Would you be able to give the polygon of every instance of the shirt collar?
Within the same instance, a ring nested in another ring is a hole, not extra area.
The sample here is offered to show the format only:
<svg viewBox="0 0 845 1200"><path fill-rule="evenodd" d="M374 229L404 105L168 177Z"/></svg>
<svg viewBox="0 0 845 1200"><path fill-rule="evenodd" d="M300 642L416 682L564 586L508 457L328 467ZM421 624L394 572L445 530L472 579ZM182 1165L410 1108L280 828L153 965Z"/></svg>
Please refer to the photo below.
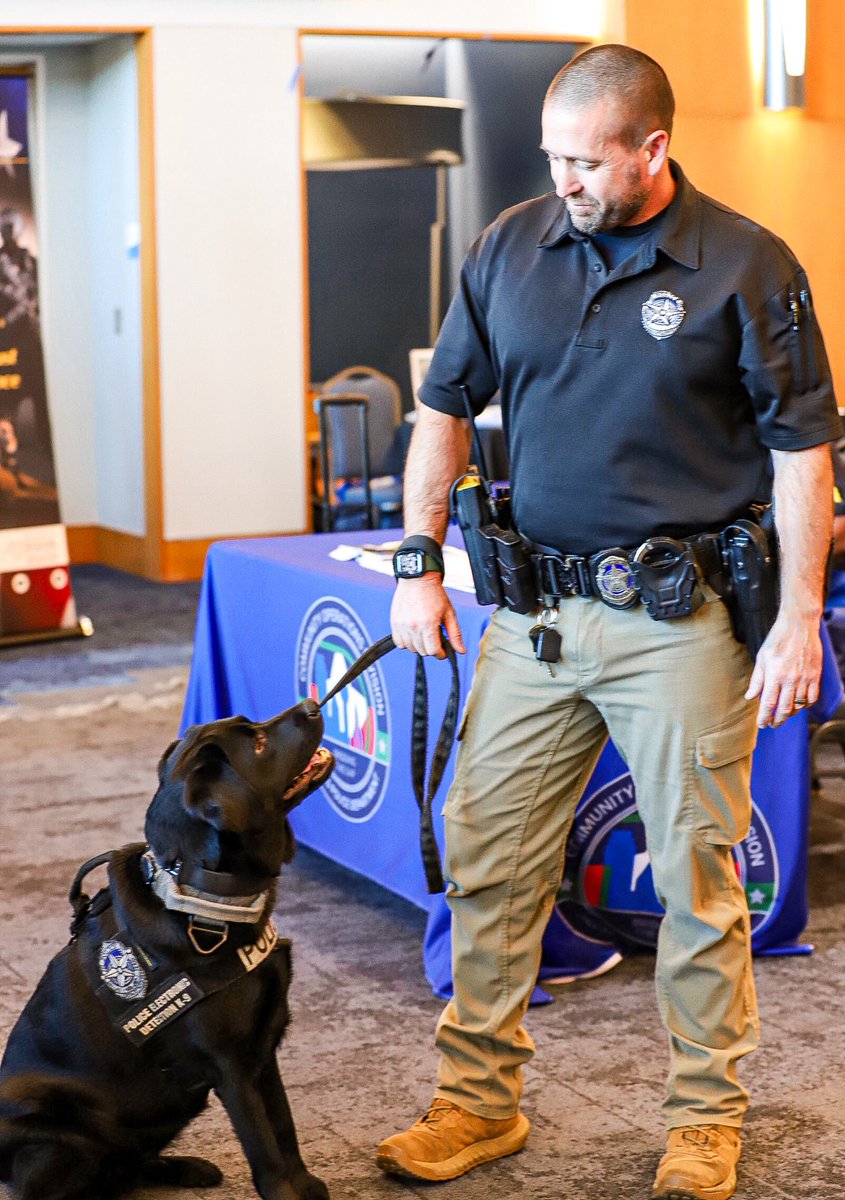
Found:
<svg viewBox="0 0 845 1200"><path fill-rule="evenodd" d="M680 167L674 160L670 160L670 169L676 184L675 194L666 211L665 217L661 225L655 249L660 250L679 263L692 269L700 268L701 220L700 197L693 185L689 183ZM583 240L586 236L575 229L565 205L562 201L558 211L538 244L540 248L551 248L568 240L575 241Z"/></svg>

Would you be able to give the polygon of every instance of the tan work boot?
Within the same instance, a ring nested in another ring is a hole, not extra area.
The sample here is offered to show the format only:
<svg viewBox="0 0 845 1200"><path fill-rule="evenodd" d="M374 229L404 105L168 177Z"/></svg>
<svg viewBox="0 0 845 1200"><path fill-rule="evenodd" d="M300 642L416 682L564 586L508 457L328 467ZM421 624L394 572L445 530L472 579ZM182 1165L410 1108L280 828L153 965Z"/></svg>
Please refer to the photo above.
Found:
<svg viewBox="0 0 845 1200"><path fill-rule="evenodd" d="M426 1114L408 1130L386 1139L377 1149L376 1164L386 1172L427 1180L439 1181L454 1179L480 1164L520 1151L525 1144L530 1128L529 1120L519 1113L512 1118L497 1120L479 1117L444 1099L435 1098Z"/></svg>
<svg viewBox="0 0 845 1200"><path fill-rule="evenodd" d="M726 1200L733 1195L736 1187L736 1166L741 1154L740 1132L738 1128L714 1124L695 1126L683 1126L669 1131L666 1152L660 1161L652 1194L652 1200Z"/></svg>

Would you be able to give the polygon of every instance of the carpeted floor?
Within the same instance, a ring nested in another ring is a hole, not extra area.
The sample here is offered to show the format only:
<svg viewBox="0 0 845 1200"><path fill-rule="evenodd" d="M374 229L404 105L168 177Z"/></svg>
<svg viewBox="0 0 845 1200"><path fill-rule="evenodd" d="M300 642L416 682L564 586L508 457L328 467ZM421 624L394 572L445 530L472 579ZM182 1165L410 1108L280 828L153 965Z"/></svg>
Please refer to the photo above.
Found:
<svg viewBox="0 0 845 1200"><path fill-rule="evenodd" d="M428 989L420 966L424 913L305 849L282 876L277 924L294 942L293 1024L280 1056L306 1162L327 1181L334 1200L392 1200L437 1194L452 1200L583 1197L592 1200L645 1200L662 1146L660 1106L666 1062L664 1036L654 1009L651 957L630 958L603 978L554 989L557 1003L530 1012L527 1023L540 1052L526 1074L525 1110L533 1125L527 1150L446 1185L420 1185L385 1177L373 1166L373 1149L381 1137L412 1122L430 1099L435 1060L430 1038L441 1006ZM101 568L79 568L73 573L80 610L94 620L94 638L0 650L0 725L4 762L0 815L0 1046L49 958L67 938L67 887L81 860L139 837L159 755L177 730L188 669L198 585L156 585ZM841 1017L845 977L845 782L830 777L814 799L810 847L811 957L759 960L756 968L765 1033L763 1044L742 1073L753 1094L738 1196L742 1200L839 1200L843 1190L841 1147L845 1141L845 1023ZM209 1155L225 1170L223 1186L198 1192L136 1191L134 1200L173 1200L182 1195L238 1200L254 1195L247 1168L223 1111L215 1099L180 1142L182 1151ZM839 747L830 747L822 761L829 767L845 766Z"/></svg>

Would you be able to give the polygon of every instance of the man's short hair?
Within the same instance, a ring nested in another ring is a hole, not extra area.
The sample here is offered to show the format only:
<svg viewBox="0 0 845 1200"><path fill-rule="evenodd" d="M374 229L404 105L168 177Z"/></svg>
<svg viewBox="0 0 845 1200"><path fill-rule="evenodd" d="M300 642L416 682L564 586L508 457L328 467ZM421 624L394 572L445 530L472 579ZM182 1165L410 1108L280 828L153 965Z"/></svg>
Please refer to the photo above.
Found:
<svg viewBox="0 0 845 1200"><path fill-rule="evenodd" d="M590 47L576 56L558 72L548 88L545 99L545 107L585 108L601 100L614 99L619 115L618 139L624 144L637 148L654 129L662 129L671 134L675 106L673 93L666 74L657 62L641 51L618 43Z"/></svg>

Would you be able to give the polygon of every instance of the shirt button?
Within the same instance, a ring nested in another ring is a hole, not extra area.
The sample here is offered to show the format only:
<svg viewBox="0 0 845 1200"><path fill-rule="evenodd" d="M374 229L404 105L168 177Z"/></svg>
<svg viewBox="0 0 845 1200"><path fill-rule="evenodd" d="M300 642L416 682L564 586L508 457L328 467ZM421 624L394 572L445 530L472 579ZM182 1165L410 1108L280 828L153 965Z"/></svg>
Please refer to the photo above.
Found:
<svg viewBox="0 0 845 1200"><path fill-rule="evenodd" d="M599 313L601 310L601 304L595 303L591 305L591 310L595 313Z"/></svg>
<svg viewBox="0 0 845 1200"><path fill-rule="evenodd" d="M596 262L593 266L593 270L598 273L599 273L603 270L602 264Z"/></svg>

